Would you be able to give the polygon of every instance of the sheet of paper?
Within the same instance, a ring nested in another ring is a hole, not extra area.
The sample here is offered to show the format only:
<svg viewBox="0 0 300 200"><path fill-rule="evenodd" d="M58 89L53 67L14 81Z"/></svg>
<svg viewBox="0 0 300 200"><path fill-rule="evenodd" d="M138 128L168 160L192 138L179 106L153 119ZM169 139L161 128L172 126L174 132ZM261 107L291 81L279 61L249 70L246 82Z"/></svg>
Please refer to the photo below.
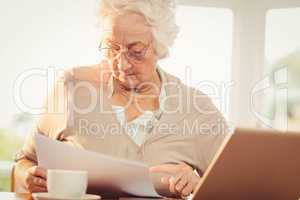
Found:
<svg viewBox="0 0 300 200"><path fill-rule="evenodd" d="M155 190L149 175L148 168L145 164L138 162L119 159L89 151L76 148L58 141L50 139L37 133L35 138L36 142L36 148L39 166L49 169L81 170L85 170L88 171L89 181L89 187L98 188L100 189L107 188L137 196L156 197L160 197Z"/></svg>

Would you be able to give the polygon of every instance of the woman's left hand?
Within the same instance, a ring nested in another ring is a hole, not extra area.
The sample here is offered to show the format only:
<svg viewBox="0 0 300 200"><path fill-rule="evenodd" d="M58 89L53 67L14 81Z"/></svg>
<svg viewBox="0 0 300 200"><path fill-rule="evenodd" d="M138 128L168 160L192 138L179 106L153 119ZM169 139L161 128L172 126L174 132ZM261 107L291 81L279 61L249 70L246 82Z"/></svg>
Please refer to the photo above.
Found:
<svg viewBox="0 0 300 200"><path fill-rule="evenodd" d="M167 184L171 193L183 197L189 196L193 191L198 183L200 179L200 177L194 172L193 168L188 165L184 163L180 163L182 164L165 164L156 166L149 168L150 172L159 173L166 173L170 175L168 176L162 177L161 181L163 182L161 183Z"/></svg>

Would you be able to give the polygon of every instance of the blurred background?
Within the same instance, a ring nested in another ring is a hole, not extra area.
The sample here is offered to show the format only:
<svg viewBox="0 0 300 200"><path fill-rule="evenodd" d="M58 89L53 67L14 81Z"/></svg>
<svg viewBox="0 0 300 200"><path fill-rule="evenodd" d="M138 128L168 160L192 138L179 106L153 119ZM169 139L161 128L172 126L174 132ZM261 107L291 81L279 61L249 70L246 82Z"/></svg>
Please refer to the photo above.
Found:
<svg viewBox="0 0 300 200"><path fill-rule="evenodd" d="M290 0L262 1L254 0L250 2L246 0L188 0L179 2L177 12L177 21L180 28L180 33L171 51L170 57L160 61L161 68L179 77L187 84L200 89L211 96L215 104L233 126L269 127L269 128L300 131L300 123L300 2ZM96 7L98 0L55 0L51 1L29 0L0 0L0 72L1 76L0 89L2 93L0 103L1 112L0 123L0 191L9 191L10 172L15 152L19 149L38 116L21 107L15 97L16 93L21 96L23 104L29 108L36 109L40 108L46 95L47 81L43 75L36 76L23 80L21 89L16 91L14 87L16 82L20 76L29 70L38 69L47 72L48 68L64 69L76 66L99 63L101 56L97 50L100 40L99 36L101 31L97 26ZM253 90L262 85L257 92Z"/></svg>

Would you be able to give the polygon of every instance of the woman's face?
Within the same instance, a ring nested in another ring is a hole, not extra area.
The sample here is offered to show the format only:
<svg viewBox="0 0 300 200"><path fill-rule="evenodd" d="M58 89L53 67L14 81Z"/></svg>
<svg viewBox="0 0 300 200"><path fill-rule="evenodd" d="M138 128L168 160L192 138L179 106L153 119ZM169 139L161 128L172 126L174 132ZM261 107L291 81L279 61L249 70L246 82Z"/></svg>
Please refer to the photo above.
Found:
<svg viewBox="0 0 300 200"><path fill-rule="evenodd" d="M147 24L143 16L135 13L129 13L113 17L107 17L104 22L104 34L101 46L105 58L108 58L110 69L114 77L124 86L128 88L135 88L139 86L139 84L144 83L151 80L155 73L155 70L157 59L152 42L153 41L150 27Z"/></svg>

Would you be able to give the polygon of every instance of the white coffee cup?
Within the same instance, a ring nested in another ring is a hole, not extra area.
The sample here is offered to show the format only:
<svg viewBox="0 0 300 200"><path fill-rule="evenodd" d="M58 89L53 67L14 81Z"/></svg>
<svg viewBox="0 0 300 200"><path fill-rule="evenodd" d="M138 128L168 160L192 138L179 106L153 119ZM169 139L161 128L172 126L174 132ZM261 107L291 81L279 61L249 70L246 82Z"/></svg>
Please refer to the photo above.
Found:
<svg viewBox="0 0 300 200"><path fill-rule="evenodd" d="M86 192L87 187L88 175L87 171L83 171L63 170L62 170L51 169L47 170L47 185L48 193L52 196L58 197L61 198L81 198Z"/></svg>

